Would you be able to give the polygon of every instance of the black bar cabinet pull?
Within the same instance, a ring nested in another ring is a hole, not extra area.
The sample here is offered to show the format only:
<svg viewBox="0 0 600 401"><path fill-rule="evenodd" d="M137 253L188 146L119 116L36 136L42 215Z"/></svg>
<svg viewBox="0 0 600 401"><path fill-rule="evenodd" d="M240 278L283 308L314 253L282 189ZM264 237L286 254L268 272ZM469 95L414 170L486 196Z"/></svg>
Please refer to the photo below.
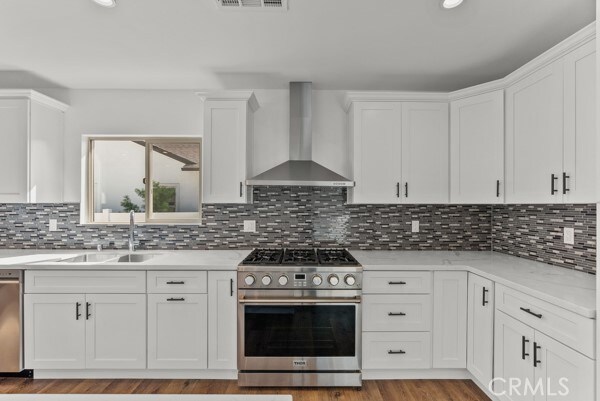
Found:
<svg viewBox="0 0 600 401"><path fill-rule="evenodd" d="M540 319L542 318L542 314L535 313L533 312L528 308L526 308L520 307L520 311L521 310L536 317Z"/></svg>
<svg viewBox="0 0 600 401"><path fill-rule="evenodd" d="M526 357L530 355L526 352L526 344L529 343L529 340L526 339L525 336L522 336L522 358L524 361Z"/></svg>
<svg viewBox="0 0 600 401"><path fill-rule="evenodd" d="M496 197L500 197L500 180L497 180L496 183Z"/></svg>
<svg viewBox="0 0 600 401"><path fill-rule="evenodd" d="M82 303L77 302L76 305L76 320L80 320L79 319L81 316L80 310L81 304Z"/></svg>
<svg viewBox="0 0 600 401"><path fill-rule="evenodd" d="M405 354L406 352L402 350L388 350L388 354Z"/></svg>
<svg viewBox="0 0 600 401"><path fill-rule="evenodd" d="M405 197L408 198L408 182L406 182L405 185Z"/></svg>
<svg viewBox="0 0 600 401"><path fill-rule="evenodd" d="M184 285L185 283L185 281L167 281L166 284L169 285Z"/></svg>
<svg viewBox="0 0 600 401"><path fill-rule="evenodd" d="M406 316L406 313L400 312L390 312L389 311L388 316Z"/></svg>
<svg viewBox="0 0 600 401"><path fill-rule="evenodd" d="M90 308L91 304L88 302L86 302L86 320L89 320L90 316L91 318Z"/></svg>
<svg viewBox="0 0 600 401"><path fill-rule="evenodd" d="M244 183L240 182L240 188L239 186L240 190L239 188L240 193L240 197L244 196L243 195L243 184Z"/></svg>
<svg viewBox="0 0 600 401"><path fill-rule="evenodd" d="M403 281L389 281L388 284L391 285L404 285L407 283Z"/></svg>
<svg viewBox="0 0 600 401"><path fill-rule="evenodd" d="M168 298L167 301L185 301L185 298Z"/></svg>
<svg viewBox="0 0 600 401"><path fill-rule="evenodd" d="M551 195L554 195L559 190L555 189L555 182L556 180L557 182L558 178L555 174L551 174Z"/></svg>
<svg viewBox="0 0 600 401"><path fill-rule="evenodd" d="M232 296L233 298L234 292L234 280L232 279L230 279L230 296Z"/></svg>
<svg viewBox="0 0 600 401"><path fill-rule="evenodd" d="M567 194L570 190L567 186L567 179L571 178L570 177L566 172L563 172L562 178L563 190L563 194Z"/></svg>
<svg viewBox="0 0 600 401"><path fill-rule="evenodd" d="M396 195L398 199L400 196L400 184L399 181L396 185Z"/></svg>
<svg viewBox="0 0 600 401"><path fill-rule="evenodd" d="M540 348L542 347L536 344L538 343L534 342L534 353L533 357L534 363L534 367L537 367L541 362L542 361L538 360L538 349L542 349Z"/></svg>
<svg viewBox="0 0 600 401"><path fill-rule="evenodd" d="M489 302L486 298L486 294L490 291L488 290L484 287L483 286L482 297L482 306L486 306Z"/></svg>

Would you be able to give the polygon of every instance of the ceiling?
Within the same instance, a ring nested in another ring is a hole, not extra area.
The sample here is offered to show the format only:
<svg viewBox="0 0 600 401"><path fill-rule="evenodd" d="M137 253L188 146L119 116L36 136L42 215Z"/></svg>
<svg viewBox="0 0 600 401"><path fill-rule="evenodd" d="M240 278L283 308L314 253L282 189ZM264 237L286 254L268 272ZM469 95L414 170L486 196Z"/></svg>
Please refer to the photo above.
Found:
<svg viewBox="0 0 600 401"><path fill-rule="evenodd" d="M118 0L118 7L110 9L99 7L90 0L1 0L0 5L0 71L7 71L6 76L25 81L38 80L49 86L73 88L204 89L287 88L288 81L311 80L316 89L388 90L454 90L496 79L504 76L591 22L595 19L595 0L466 0L461 7L448 11L440 8L440 0L289 0L289 12L219 11L212 0Z"/></svg>

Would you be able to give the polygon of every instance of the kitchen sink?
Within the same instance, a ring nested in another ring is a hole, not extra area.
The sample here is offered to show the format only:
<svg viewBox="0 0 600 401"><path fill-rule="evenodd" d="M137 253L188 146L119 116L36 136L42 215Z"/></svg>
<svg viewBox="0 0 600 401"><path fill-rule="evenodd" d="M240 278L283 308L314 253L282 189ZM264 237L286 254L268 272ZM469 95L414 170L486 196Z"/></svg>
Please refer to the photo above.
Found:
<svg viewBox="0 0 600 401"><path fill-rule="evenodd" d="M79 255L75 257L64 259L59 262L63 263L100 263L105 262L109 260L117 258L120 255L116 254L93 253L95 254L85 254Z"/></svg>
<svg viewBox="0 0 600 401"><path fill-rule="evenodd" d="M128 254L120 257L117 261L119 263L139 263L144 262L150 260L156 256L157 255L151 254Z"/></svg>

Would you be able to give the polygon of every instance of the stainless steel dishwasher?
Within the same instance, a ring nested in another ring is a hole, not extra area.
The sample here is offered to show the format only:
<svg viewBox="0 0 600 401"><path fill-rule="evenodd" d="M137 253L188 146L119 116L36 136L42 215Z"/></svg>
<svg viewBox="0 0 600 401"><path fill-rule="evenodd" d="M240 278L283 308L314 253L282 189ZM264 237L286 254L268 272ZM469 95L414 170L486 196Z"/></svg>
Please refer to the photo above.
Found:
<svg viewBox="0 0 600 401"><path fill-rule="evenodd" d="M22 325L23 309L22 305L23 299L23 275L21 270L0 270L0 277L0 376L4 373L15 373L23 371L23 342Z"/></svg>

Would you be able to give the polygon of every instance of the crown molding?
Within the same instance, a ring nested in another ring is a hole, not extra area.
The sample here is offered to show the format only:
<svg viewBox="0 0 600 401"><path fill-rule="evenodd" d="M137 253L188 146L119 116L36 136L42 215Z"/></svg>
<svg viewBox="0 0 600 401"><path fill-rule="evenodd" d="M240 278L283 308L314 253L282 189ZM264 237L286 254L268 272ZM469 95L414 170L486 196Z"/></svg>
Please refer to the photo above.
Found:
<svg viewBox="0 0 600 401"><path fill-rule="evenodd" d="M351 91L346 93L344 107L347 112L353 102L368 101L397 102L401 101L440 102L449 102L472 96L499 90L504 90L513 84L564 56L570 52L594 39L596 31L595 22L593 22L529 62L503 78L478 85L450 92L422 92L360 91Z"/></svg>
<svg viewBox="0 0 600 401"><path fill-rule="evenodd" d="M0 89L0 98L28 99L45 105L59 110L65 112L70 106L55 99L41 93L37 91L28 89Z"/></svg>
<svg viewBox="0 0 600 401"><path fill-rule="evenodd" d="M206 92L195 92L200 97L202 101L243 101L247 102L251 110L254 112L260 108L260 106L253 91L250 90L246 91L228 91Z"/></svg>

